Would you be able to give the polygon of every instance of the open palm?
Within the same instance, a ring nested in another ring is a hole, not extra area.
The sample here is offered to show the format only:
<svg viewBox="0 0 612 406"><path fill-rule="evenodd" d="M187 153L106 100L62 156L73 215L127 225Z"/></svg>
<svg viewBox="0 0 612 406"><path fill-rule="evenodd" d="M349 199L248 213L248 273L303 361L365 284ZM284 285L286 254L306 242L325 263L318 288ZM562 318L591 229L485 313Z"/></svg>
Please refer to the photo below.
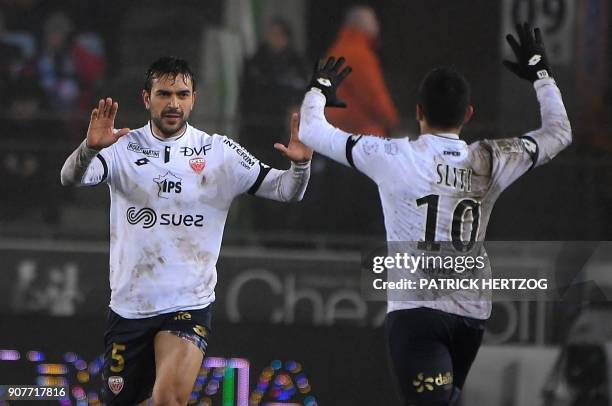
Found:
<svg viewBox="0 0 612 406"><path fill-rule="evenodd" d="M294 162L302 162L311 161L313 154L313 150L309 148L301 142L298 137L299 125L299 117L298 113L293 113L291 120L291 134L288 146L278 143L274 144L275 149L279 150L282 154Z"/></svg>
<svg viewBox="0 0 612 406"><path fill-rule="evenodd" d="M118 102L113 102L111 98L99 100L98 107L92 110L90 121L87 133L87 146L93 149L100 150L113 144L121 137L127 134L131 130L128 128L124 128L117 130L114 129L114 122L118 109Z"/></svg>

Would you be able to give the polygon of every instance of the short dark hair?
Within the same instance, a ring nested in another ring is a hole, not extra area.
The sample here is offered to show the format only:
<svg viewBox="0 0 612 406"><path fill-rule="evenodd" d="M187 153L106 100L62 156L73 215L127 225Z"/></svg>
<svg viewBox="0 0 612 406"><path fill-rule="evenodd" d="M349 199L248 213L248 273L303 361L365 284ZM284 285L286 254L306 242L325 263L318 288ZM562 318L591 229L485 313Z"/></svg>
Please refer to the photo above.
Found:
<svg viewBox="0 0 612 406"><path fill-rule="evenodd" d="M440 67L432 70L425 76L420 86L418 94L418 101L423 111L425 118L430 126L445 129L460 127L463 123L464 115L470 103L470 86L466 78L453 68L449 67Z"/></svg>
<svg viewBox="0 0 612 406"><path fill-rule="evenodd" d="M192 83L192 90L195 91L196 87L196 78L187 61L177 57L171 56L165 56L167 57L162 57L153 62L145 74L144 90L150 92L152 88L152 80L166 76L173 78L177 78L177 75L181 74L186 78L190 78Z"/></svg>

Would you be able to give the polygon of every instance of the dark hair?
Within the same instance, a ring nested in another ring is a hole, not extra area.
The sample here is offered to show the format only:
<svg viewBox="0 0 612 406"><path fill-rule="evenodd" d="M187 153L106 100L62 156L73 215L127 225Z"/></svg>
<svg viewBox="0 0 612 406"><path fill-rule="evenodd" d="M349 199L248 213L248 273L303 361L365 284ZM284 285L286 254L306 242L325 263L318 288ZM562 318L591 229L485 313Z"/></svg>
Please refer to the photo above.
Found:
<svg viewBox="0 0 612 406"><path fill-rule="evenodd" d="M278 26L287 38L288 39L288 43L292 43L293 39L293 33L292 29L290 25L286 20L281 17L277 16L275 16L270 19L268 26L268 29L272 27L273 26Z"/></svg>
<svg viewBox="0 0 612 406"><path fill-rule="evenodd" d="M162 57L153 62L146 72L145 77L144 88L147 92L151 91L153 79L160 78L166 76L173 78L177 78L177 75L181 74L186 78L190 78L192 83L192 88L195 92L196 86L196 79L191 69L186 61L177 57L171 56L165 56L167 57Z"/></svg>
<svg viewBox="0 0 612 406"><path fill-rule="evenodd" d="M449 67L440 67L432 70L425 76L420 86L418 94L418 102L421 106L425 118L430 126L444 129L455 128L462 125L465 113L470 101L470 86L465 77L454 69Z"/></svg>

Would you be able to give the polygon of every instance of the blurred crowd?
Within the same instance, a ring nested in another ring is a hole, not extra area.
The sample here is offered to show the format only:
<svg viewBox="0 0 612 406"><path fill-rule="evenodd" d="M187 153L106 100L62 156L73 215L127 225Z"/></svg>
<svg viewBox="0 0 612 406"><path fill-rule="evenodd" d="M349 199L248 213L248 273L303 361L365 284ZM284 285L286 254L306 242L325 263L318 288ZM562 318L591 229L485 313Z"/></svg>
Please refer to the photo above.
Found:
<svg viewBox="0 0 612 406"><path fill-rule="evenodd" d="M81 235L80 219L92 215L106 225L106 200L92 192L79 192L59 186L58 174L65 158L84 136L91 107L98 96L109 95L122 100L122 120L138 126L146 118L137 100L140 74L149 60L135 50L147 46L147 55L174 52L190 61L206 86L207 76L201 59L206 56L204 36L208 29L231 29L223 26L222 6L187 1L172 12L199 14L211 24L194 29L191 25L170 35L163 30L169 12L165 2L150 0L147 9L115 0L104 12L101 1L0 0L0 92L0 123L3 129L0 157L3 197L0 201L0 231L22 227L22 223L47 225L50 235ZM298 25L279 15L261 18L260 44L252 55L242 54L236 110L230 135L266 164L283 169L290 164L272 145L276 142L288 143L290 115L297 110L310 78L315 57L344 56L355 69L339 89L339 97L347 102L347 109L327 109L329 122L351 133L391 137L408 135L415 123L410 118L418 74L429 61L419 64L419 57L407 63L395 51L409 42L388 10L380 8L380 20L372 7L345 2L328 6L339 11L323 30L317 21L324 12L310 5L304 23L312 28L303 44ZM238 207L238 221L228 223L228 231L332 235L383 235L382 213L376 186L358 173L315 154L310 183L304 202L288 207L275 202L246 197ZM612 216L609 210L610 192L606 182L593 179L611 179L607 155L599 150L585 158L576 155L577 145L549 166L523 181L520 192L538 191L542 183L559 176L568 176L566 189L581 188L580 194L573 190L561 209L565 214L585 204L592 207L585 222L578 218L562 222L542 211L527 216L545 225L537 229L547 238L582 230L581 238L604 234L609 227L599 225ZM496 126L510 122L511 118L499 119L505 108L491 108L491 100L503 93L481 91L475 94L479 115L470 128L479 127L472 135L487 137L505 135ZM523 234L517 225L499 215L491 227L491 235L501 230L503 238ZM572 116L577 143L585 139L584 120ZM571 113L580 110L570 105L577 100L570 86L564 86ZM206 100L201 118L215 109L210 106L225 100ZM103 226L97 225L90 238L103 238ZM456 54L435 61L462 61ZM610 142L606 131L597 131L605 142ZM551 197L564 194L564 190L551 191ZM205 131L216 132L223 128L205 127ZM488 73L487 69L470 73L477 75ZM590 120L599 129L600 121ZM575 79L562 79L572 85ZM481 65L489 67L491 60Z"/></svg>
<svg viewBox="0 0 612 406"><path fill-rule="evenodd" d="M3 130L3 143L0 149L0 175L4 180L4 195L0 202L0 224L17 224L29 216L53 228L61 223L63 203L75 192L60 187L56 177L65 156L83 137L89 110L109 82L106 50L113 46L99 33L81 28L69 8L43 12L30 20L0 12L0 91L9 97L0 98L0 119ZM245 59L240 77L238 108L239 133L230 135L237 138L252 154L273 167L286 168L289 162L272 147L275 142L288 142L290 115L297 111L312 71L312 61L297 50L291 23L277 16L268 19L258 48L253 55ZM331 122L354 133L390 136L398 126L398 114L384 81L382 67L377 52L380 42L379 23L373 8L358 6L349 9L338 28L337 37L330 45L327 54L344 55L361 68L345 82L339 96L348 102L349 108L329 112ZM378 201L375 189L363 191L363 183L367 182L321 157L316 157L313 166L314 178L309 191L310 204L288 209L261 199L249 199L245 205L247 215L240 225L260 231L289 230L298 229L315 232L359 230L372 227L357 220L363 208L354 204L348 209L343 201L319 198L332 192L349 195L356 189L362 190L367 207ZM332 225L319 214L323 211L346 213ZM369 224L379 219L371 209L371 216L366 216L364 222ZM189 56L195 63L198 57Z"/></svg>
<svg viewBox="0 0 612 406"><path fill-rule="evenodd" d="M60 221L59 202L62 193L56 180L64 145L76 142L82 135L82 124L74 118L90 107L94 90L105 74L107 66L103 39L95 33L78 31L68 12L58 10L47 15L41 23L40 29L27 31L12 28L6 16L0 12L0 93L9 96L0 98L0 127L2 131L3 144L0 150L0 175L3 180L3 197L0 201L0 221L17 221L33 210L39 211L44 222L54 224Z"/></svg>
<svg viewBox="0 0 612 406"><path fill-rule="evenodd" d="M288 141L289 127L289 116L298 110L312 71L305 57L299 54L294 45L291 27L283 19L276 17L271 20L260 46L254 56L246 61L241 81L240 104L240 116L241 120L240 143L258 158L274 167L285 168L289 163L271 146L279 140L279 135L286 135L284 142ZM324 56L343 56L352 64L359 67L348 77L339 90L339 98L347 102L348 107L343 109L329 109L326 115L333 125L356 134L367 134L385 137L392 135L399 125L399 116L384 80L382 66L377 53L380 42L379 23L375 12L371 7L359 5L348 10L335 38ZM258 230L296 229L313 232L357 232L364 229L381 229L375 212L378 198L373 187L368 188L367 181L316 155L312 167L313 174L307 195L307 202L297 209L282 207L276 202L254 199L249 204L253 226ZM349 204L332 196L350 196L359 191L361 198ZM320 213L343 213L331 222Z"/></svg>

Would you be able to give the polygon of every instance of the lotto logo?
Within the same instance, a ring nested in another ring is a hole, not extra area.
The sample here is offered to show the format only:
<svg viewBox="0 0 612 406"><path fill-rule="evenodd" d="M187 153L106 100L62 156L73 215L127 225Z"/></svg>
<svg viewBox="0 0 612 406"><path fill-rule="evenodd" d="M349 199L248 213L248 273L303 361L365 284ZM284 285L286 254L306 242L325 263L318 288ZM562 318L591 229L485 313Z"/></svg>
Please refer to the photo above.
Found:
<svg viewBox="0 0 612 406"><path fill-rule="evenodd" d="M331 87L332 84L331 83L329 79L323 78L318 78L317 81L320 84L326 87Z"/></svg>
<svg viewBox="0 0 612 406"><path fill-rule="evenodd" d="M529 66L533 66L537 64L541 61L542 57L540 56L542 55L536 54L529 59L528 64Z"/></svg>

